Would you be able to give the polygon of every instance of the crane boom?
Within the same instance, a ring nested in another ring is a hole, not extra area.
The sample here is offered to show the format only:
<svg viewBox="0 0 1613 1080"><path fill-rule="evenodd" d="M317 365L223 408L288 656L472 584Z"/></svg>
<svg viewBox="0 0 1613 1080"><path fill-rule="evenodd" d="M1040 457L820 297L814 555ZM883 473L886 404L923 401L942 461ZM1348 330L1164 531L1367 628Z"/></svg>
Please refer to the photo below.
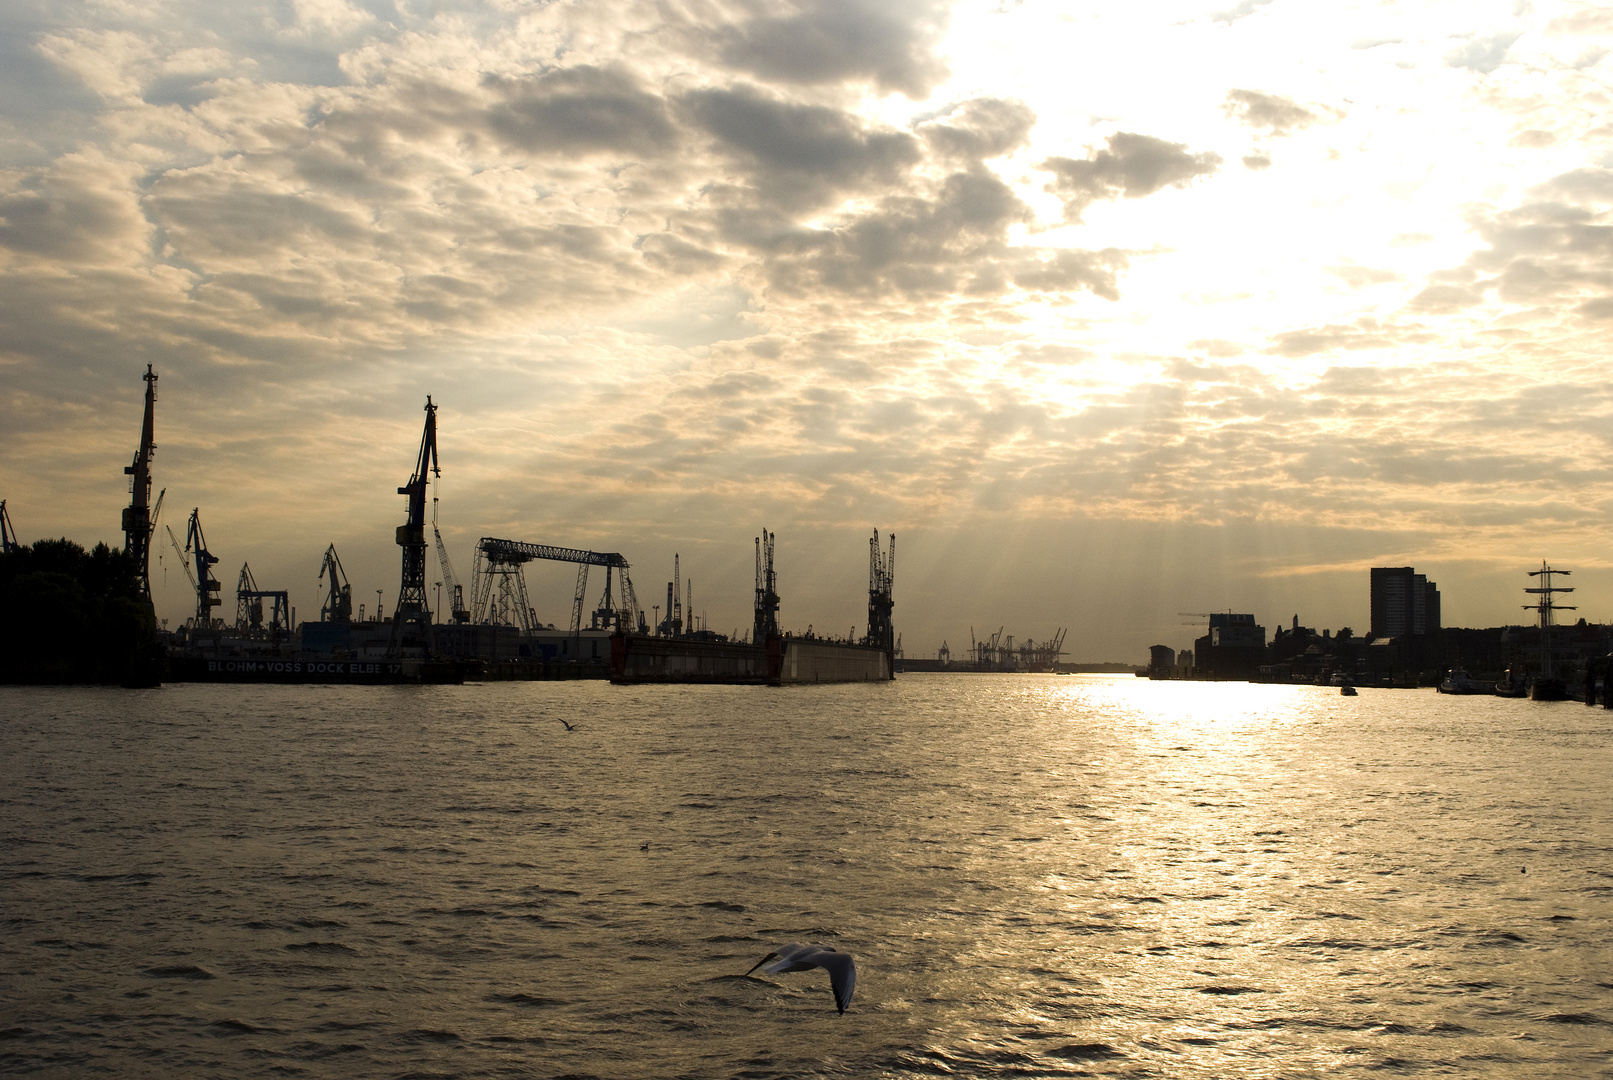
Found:
<svg viewBox="0 0 1613 1080"><path fill-rule="evenodd" d="M454 571L443 539L437 524L437 500L433 498L433 529L436 547L445 583L450 586L450 610L453 621L457 623L469 623L470 613L465 603L463 587Z"/></svg>
<svg viewBox="0 0 1613 1080"><path fill-rule="evenodd" d="M19 549L20 545L17 540L15 531L8 514L5 500L0 500L0 552L8 554Z"/></svg>
<svg viewBox="0 0 1613 1080"><path fill-rule="evenodd" d="M193 572L177 538L170 526L165 526L167 533L180 564L185 573L193 591L198 589L197 579Z"/></svg>

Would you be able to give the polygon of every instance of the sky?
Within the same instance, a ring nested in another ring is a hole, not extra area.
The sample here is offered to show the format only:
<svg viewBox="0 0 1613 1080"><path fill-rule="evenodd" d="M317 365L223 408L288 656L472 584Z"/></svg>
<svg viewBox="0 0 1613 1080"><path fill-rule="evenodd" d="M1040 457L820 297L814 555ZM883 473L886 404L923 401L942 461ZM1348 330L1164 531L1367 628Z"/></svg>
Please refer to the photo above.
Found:
<svg viewBox="0 0 1613 1080"><path fill-rule="evenodd" d="M870 533L897 534L894 620L910 657L996 631L1042 640L1067 627L1066 659L1145 661L1149 644L1190 645L1200 611L1253 611L1265 625L1368 628L1368 567L1411 564L1440 584L1447 626L1524 622L1526 572L1544 560L1573 570L1580 616L1613 622L1610 342L1613 338L1613 8L1578 2L1486 2L747 0L230 3L12 0L0 12L0 493L21 536L117 541L148 363L159 374L155 478L176 533L196 506L229 594L242 562L313 618L323 549L335 542L359 601L397 597L400 523L428 394L440 408L439 522L462 580L480 535L624 553L643 604L662 601L675 551L711 629L749 625L754 536L776 531L784 626L863 630ZM194 606L162 527L152 569L158 614L177 626ZM574 578L567 567L537 565L528 578L542 620L564 623Z"/></svg>

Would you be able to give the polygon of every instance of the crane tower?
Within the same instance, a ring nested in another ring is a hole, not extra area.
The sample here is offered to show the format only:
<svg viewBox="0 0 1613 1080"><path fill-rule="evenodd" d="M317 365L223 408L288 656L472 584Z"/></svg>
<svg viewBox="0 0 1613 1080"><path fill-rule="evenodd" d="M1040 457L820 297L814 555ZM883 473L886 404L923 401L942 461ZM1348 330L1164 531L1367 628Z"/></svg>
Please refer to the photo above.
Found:
<svg viewBox="0 0 1613 1080"><path fill-rule="evenodd" d="M407 522L396 529L396 542L402 548L400 589L394 612L390 654L399 657L406 645L421 648L428 657L432 650L431 618L426 589L425 491L430 478L439 475L436 434L436 407L428 396L424 409L426 418L415 470L409 482L396 491L408 498ZM418 628L418 637L407 638L405 628L412 625Z"/></svg>
<svg viewBox="0 0 1613 1080"><path fill-rule="evenodd" d="M152 602L149 574L149 542L155 526L150 508L152 480L150 467L154 453L154 408L157 378L150 364L142 378L146 383L141 440L132 464L123 470L130 477L131 503L123 512L122 525L126 537L125 550L135 559L142 593L148 605Z"/></svg>

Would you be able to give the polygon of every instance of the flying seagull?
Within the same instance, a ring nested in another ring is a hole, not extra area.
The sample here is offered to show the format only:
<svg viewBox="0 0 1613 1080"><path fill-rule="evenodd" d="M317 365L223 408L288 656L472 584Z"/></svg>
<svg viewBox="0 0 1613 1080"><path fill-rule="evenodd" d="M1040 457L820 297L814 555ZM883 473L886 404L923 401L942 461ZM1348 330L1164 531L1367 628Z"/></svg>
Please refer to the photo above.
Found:
<svg viewBox="0 0 1613 1080"><path fill-rule="evenodd" d="M575 730L576 725L568 722L561 718L557 718L564 726L567 731Z"/></svg>
<svg viewBox="0 0 1613 1080"><path fill-rule="evenodd" d="M775 952L771 952L745 974L749 975L759 968L768 973L786 973L807 970L814 967L822 967L830 974L832 991L839 1013L843 1014L851 1001L856 981L855 963L850 955L828 947L796 944L780 945Z"/></svg>

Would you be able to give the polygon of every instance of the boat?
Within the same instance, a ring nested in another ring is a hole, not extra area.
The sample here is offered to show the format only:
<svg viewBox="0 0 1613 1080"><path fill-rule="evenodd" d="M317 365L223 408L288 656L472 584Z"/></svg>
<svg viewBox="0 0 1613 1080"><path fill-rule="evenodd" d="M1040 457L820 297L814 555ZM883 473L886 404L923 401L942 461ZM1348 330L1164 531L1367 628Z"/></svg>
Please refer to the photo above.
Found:
<svg viewBox="0 0 1613 1080"><path fill-rule="evenodd" d="M1492 692L1495 696L1510 698L1519 698L1527 696L1529 691L1528 680L1525 674L1519 669L1507 668L1501 678L1495 682Z"/></svg>
<svg viewBox="0 0 1613 1080"><path fill-rule="evenodd" d="M1530 684L1528 694L1531 700L1540 701L1562 701L1571 700L1565 680L1552 676L1537 676Z"/></svg>
<svg viewBox="0 0 1613 1080"><path fill-rule="evenodd" d="M1474 680L1466 670L1453 668L1448 671L1445 678L1439 684L1437 688L1439 693L1457 695L1487 694L1493 692L1493 684L1487 684Z"/></svg>
<svg viewBox="0 0 1613 1080"><path fill-rule="evenodd" d="M1569 575L1571 571L1552 568L1543 559L1540 571L1529 571L1529 576L1541 578L1540 587L1525 588L1526 593L1538 598L1536 603L1524 607L1539 612L1540 642L1540 672L1529 684L1529 697L1536 701L1561 701L1570 699L1566 680L1556 675L1550 633L1553 626L1553 613L1558 610L1575 610L1574 606L1555 604L1554 594L1576 591L1571 587L1554 586L1553 575Z"/></svg>
<svg viewBox="0 0 1613 1080"><path fill-rule="evenodd" d="M1353 685L1346 683L1340 687L1340 692L1342 696L1358 696L1358 691Z"/></svg>

